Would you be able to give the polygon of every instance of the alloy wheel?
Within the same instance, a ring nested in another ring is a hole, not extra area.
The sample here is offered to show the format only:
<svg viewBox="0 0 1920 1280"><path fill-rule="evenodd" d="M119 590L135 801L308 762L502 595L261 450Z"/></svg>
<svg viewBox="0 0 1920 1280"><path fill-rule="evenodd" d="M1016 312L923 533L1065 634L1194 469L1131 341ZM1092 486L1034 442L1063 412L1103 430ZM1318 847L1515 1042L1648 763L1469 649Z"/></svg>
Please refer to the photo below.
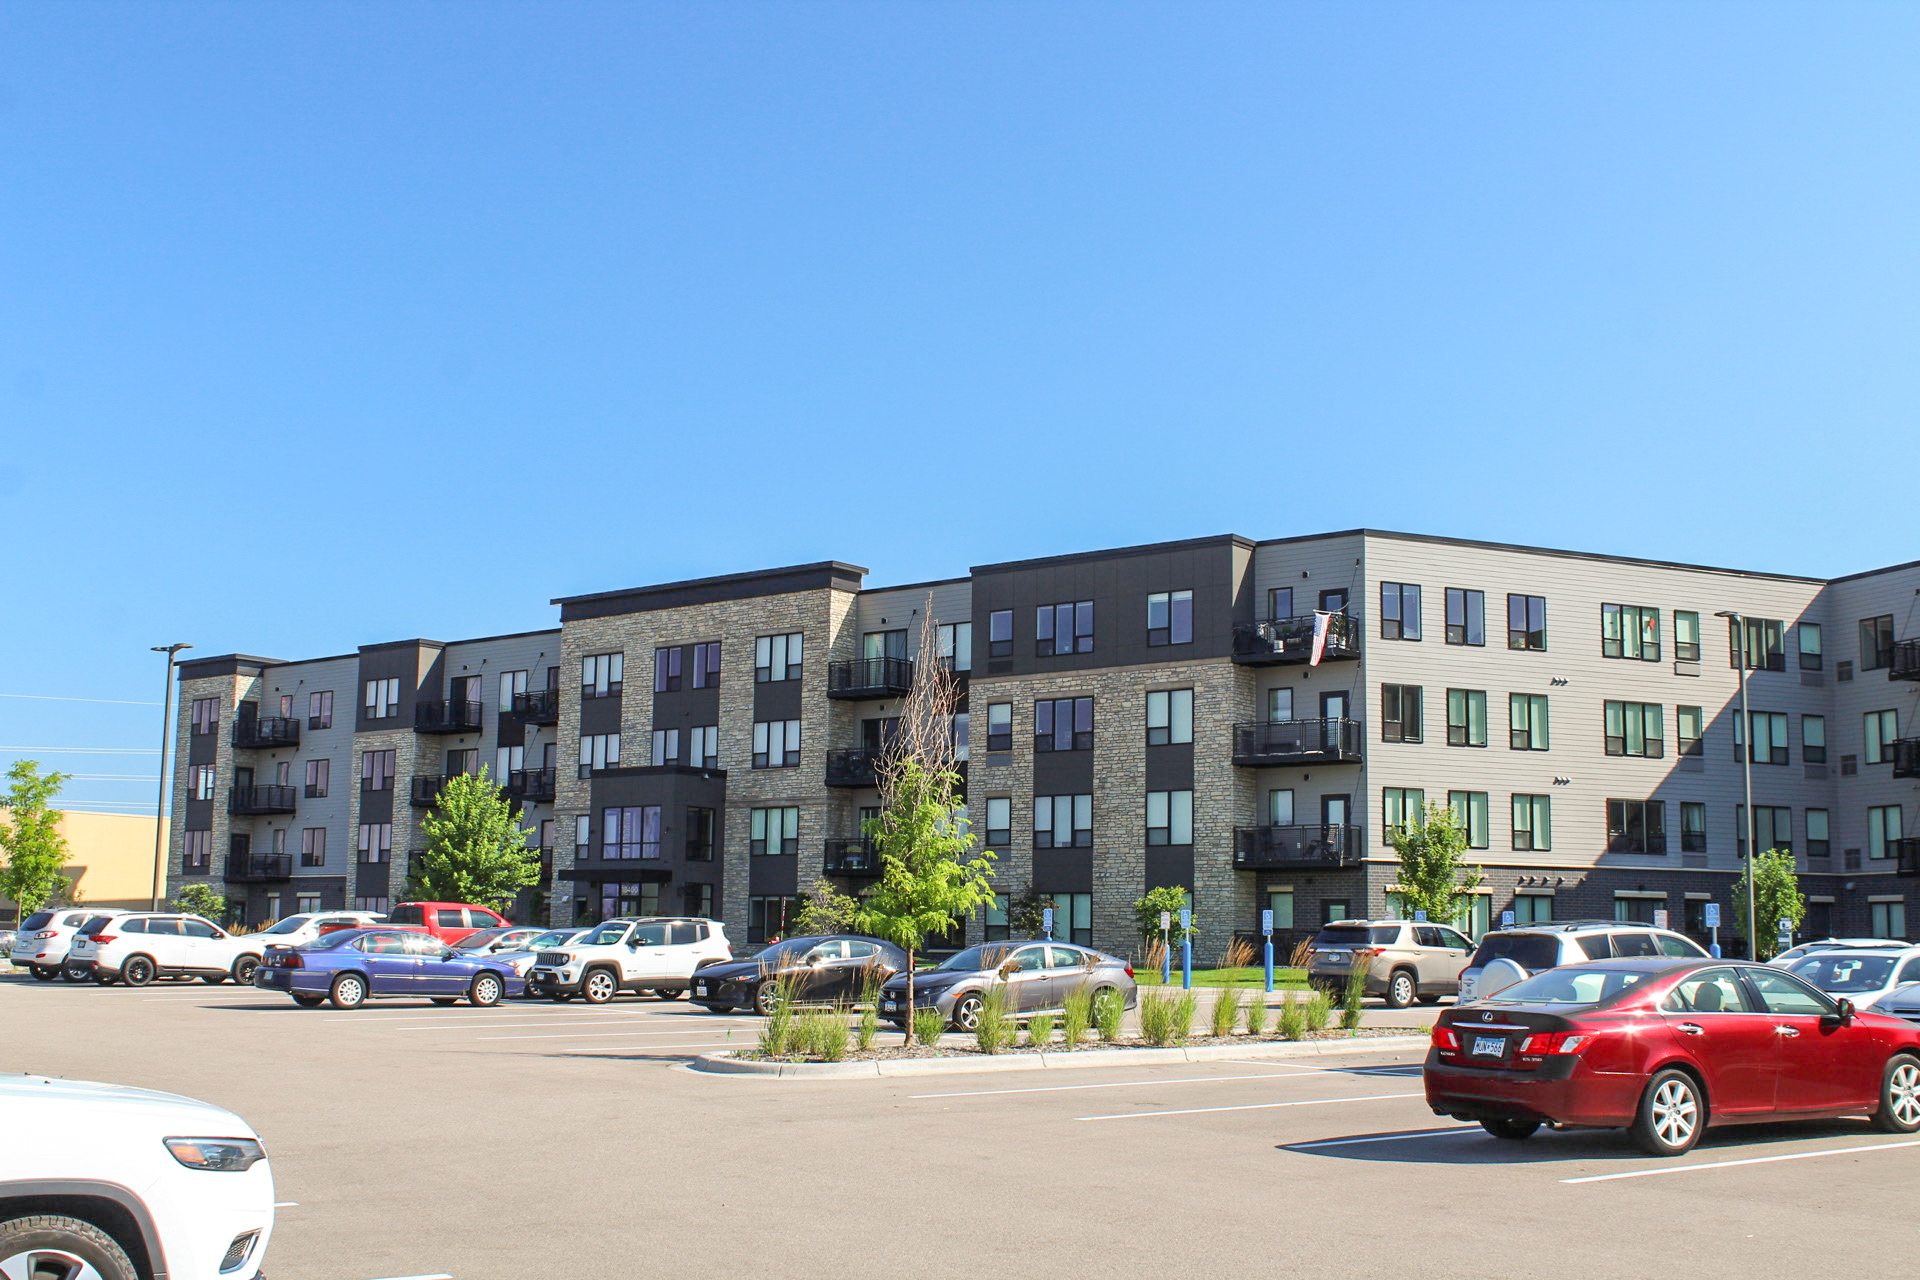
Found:
<svg viewBox="0 0 1920 1280"><path fill-rule="evenodd" d="M1680 1079L1670 1079L1661 1083L1652 1100L1652 1128L1661 1140L1671 1146L1683 1148L1691 1139L1698 1121L1698 1104L1692 1089Z"/></svg>
<svg viewBox="0 0 1920 1280"><path fill-rule="evenodd" d="M1903 1062L1893 1070L1888 1088L1889 1099L1894 1117L1904 1126L1920 1125L1920 1066L1912 1062Z"/></svg>
<svg viewBox="0 0 1920 1280"><path fill-rule="evenodd" d="M482 1006L489 1006L497 1003L500 998L500 984L497 978L489 974L483 974L475 979L472 996L472 1003Z"/></svg>
<svg viewBox="0 0 1920 1280"><path fill-rule="evenodd" d="M7 1280L103 1280L101 1273L90 1263L74 1254L58 1249L33 1249L12 1256L0 1261L0 1276Z"/></svg>
<svg viewBox="0 0 1920 1280"><path fill-rule="evenodd" d="M605 970L597 970L588 974L583 984L583 994L590 1003L604 1003L613 999L618 990L613 979Z"/></svg>
<svg viewBox="0 0 1920 1280"><path fill-rule="evenodd" d="M982 1002L978 995L966 995L955 1006L953 1020L956 1028L964 1032L972 1033L978 1029L983 1009Z"/></svg>

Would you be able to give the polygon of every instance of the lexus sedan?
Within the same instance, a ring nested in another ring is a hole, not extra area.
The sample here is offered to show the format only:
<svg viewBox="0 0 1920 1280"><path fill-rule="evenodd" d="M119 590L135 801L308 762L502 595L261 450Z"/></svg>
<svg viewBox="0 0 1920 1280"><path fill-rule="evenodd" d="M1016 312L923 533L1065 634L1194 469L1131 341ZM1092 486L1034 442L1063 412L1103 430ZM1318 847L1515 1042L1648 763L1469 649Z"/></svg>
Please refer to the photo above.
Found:
<svg viewBox="0 0 1920 1280"><path fill-rule="evenodd" d="M463 997L475 1006L486 1007L522 993L525 984L518 973L492 956L459 953L428 934L404 929L372 928L337 931L299 948L274 949L254 972L254 986L287 993L302 1007L315 1007L328 1000L338 1009L358 1009L370 998L430 999L435 1004L450 1005Z"/></svg>
<svg viewBox="0 0 1920 1280"><path fill-rule="evenodd" d="M1920 1025L1854 1008L1786 970L1751 963L1648 957L1565 966L1532 976L1468 1006L1449 1008L1438 1017L1424 1071L1426 1099L1435 1114L1478 1122L1498 1139L1525 1140L1541 1126L1624 1128L1649 1155L1673 1156L1690 1149L1711 1126L1866 1114L1885 1133L1920 1131Z"/></svg>
<svg viewBox="0 0 1920 1280"><path fill-rule="evenodd" d="M995 986L1006 986L1011 1016L1023 1019L1034 1014L1059 1013L1068 994L1085 987L1097 1007L1118 1000L1125 1009L1136 1005L1137 990L1131 965L1123 959L1083 947L1053 942L990 942L965 949L934 968L913 974L913 1008L937 1008L953 1028L970 1033L979 1026L983 993ZM881 990L880 1016L902 1027L910 1015L906 1002L907 980L903 974L888 981Z"/></svg>
<svg viewBox="0 0 1920 1280"><path fill-rule="evenodd" d="M739 1005L750 1005L763 1016L771 1011L783 980L793 988L795 1001L814 1003L856 1000L870 981L884 982L907 967L908 957L904 949L879 939L858 935L825 935L793 938L769 947L749 959L705 965L695 972L691 987L691 1001L715 1012L727 1012Z"/></svg>

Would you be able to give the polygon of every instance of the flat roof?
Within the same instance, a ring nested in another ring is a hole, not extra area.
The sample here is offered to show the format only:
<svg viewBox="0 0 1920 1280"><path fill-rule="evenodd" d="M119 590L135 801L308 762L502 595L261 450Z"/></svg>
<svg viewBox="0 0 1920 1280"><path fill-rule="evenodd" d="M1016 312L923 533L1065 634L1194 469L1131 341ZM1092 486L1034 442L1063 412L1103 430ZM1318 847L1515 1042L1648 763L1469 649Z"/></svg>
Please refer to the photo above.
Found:
<svg viewBox="0 0 1920 1280"><path fill-rule="evenodd" d="M562 622L819 589L837 589L858 593L868 569L836 560L731 574L583 595L555 598L550 602L562 608Z"/></svg>
<svg viewBox="0 0 1920 1280"><path fill-rule="evenodd" d="M1353 537L1386 539L1477 548L1565 558L1722 574L1733 576L1821 584L1832 580L1823 578L1677 562L1603 553L1577 551L1362 527L1341 531L1262 540L1258 545L1265 546Z"/></svg>
<svg viewBox="0 0 1920 1280"><path fill-rule="evenodd" d="M1225 534L1091 551L972 566L971 573L975 575L1023 570L1107 559L1239 545L1251 549L1259 544L1241 535Z"/></svg>

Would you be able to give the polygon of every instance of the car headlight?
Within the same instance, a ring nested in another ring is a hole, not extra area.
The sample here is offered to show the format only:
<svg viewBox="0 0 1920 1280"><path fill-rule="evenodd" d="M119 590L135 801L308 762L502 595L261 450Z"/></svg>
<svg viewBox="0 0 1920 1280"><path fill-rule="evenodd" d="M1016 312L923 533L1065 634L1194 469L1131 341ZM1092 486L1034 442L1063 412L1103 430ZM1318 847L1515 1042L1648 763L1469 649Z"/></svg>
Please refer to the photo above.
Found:
<svg viewBox="0 0 1920 1280"><path fill-rule="evenodd" d="M178 1163L190 1168L212 1171L244 1171L267 1157L264 1148L257 1140L245 1138L166 1137L162 1141Z"/></svg>

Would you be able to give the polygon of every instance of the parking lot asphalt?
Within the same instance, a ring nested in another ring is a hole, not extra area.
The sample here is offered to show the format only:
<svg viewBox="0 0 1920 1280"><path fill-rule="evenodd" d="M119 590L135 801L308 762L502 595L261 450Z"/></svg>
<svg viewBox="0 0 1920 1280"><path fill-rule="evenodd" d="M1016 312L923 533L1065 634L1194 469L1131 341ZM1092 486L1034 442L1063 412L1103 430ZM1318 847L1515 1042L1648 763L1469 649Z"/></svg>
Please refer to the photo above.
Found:
<svg viewBox="0 0 1920 1280"><path fill-rule="evenodd" d="M491 1010L386 1001L350 1014L233 986L161 983L142 989L46 984L0 977L0 1068L169 1089L235 1109L264 1135L283 1202L266 1271L276 1280L337 1280L761 1276L974 1277L978 1275L1408 1277L1898 1276L1920 1274L1911 1188L1920 1176L1920 1144L1849 1122L1717 1130L1680 1160L1643 1158L1618 1133L1573 1132L1506 1144L1426 1110L1416 1054L1360 1053L1303 1063L1260 1061L818 1081L715 1076L683 1068L698 1051L754 1042L757 1020L625 996L607 1007L513 1001Z"/></svg>

